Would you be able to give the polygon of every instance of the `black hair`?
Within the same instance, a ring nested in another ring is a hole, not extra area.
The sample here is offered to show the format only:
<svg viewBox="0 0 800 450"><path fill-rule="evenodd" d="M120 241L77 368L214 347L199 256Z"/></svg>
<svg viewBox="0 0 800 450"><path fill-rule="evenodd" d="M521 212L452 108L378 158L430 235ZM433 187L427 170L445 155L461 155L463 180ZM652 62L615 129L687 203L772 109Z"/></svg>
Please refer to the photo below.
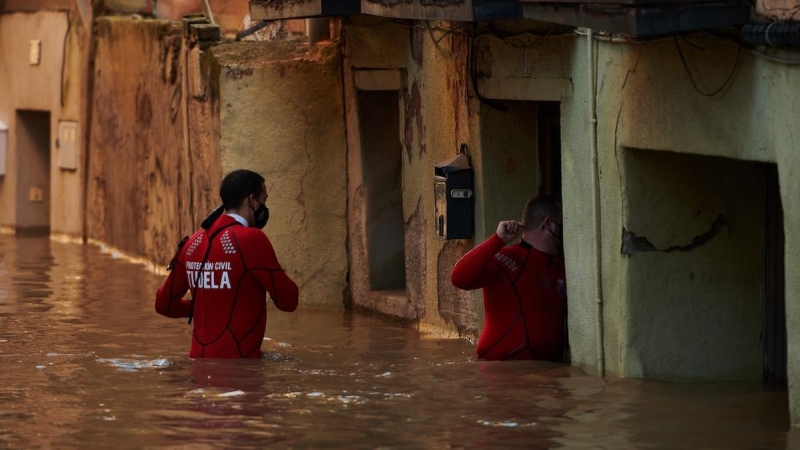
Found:
<svg viewBox="0 0 800 450"><path fill-rule="evenodd" d="M244 200L251 195L259 195L264 190L262 186L265 180L262 176L252 171L243 169L239 169L231 172L225 176L220 186L220 196L225 210L235 209L241 206Z"/></svg>
<svg viewBox="0 0 800 450"><path fill-rule="evenodd" d="M530 199L526 204L523 210L523 225L526 230L530 230L540 226L547 217L555 219L561 211L561 207L558 201L553 197L545 195L541 195Z"/></svg>

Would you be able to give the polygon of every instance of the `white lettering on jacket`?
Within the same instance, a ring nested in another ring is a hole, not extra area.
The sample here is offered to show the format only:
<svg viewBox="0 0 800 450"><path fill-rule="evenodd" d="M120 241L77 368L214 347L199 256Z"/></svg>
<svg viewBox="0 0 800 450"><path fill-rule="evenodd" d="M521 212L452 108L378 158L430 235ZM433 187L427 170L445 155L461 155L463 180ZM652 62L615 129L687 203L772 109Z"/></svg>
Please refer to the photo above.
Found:
<svg viewBox="0 0 800 450"><path fill-rule="evenodd" d="M226 261L221 262L207 262L201 267L201 263L197 262L186 262L187 270L186 271L189 287L199 289L231 289L230 277L231 263Z"/></svg>

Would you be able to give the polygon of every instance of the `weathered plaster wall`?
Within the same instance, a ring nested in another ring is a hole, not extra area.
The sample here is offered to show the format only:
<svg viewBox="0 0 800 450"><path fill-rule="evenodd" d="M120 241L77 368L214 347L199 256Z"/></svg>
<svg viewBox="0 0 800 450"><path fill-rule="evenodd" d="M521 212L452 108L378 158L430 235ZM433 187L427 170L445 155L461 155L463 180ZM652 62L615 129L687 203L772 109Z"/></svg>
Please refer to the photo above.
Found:
<svg viewBox="0 0 800 450"><path fill-rule="evenodd" d="M600 43L598 47L598 146L600 158L603 254L602 252L606 366L610 374L631 375L649 372L650 368L641 368L636 338L642 325L631 326L629 311L641 307L641 298L627 289L646 280L637 278L628 261L620 252L622 229L631 227L622 211L627 201L624 191L627 181L621 172L621 149L625 147L667 150L679 152L762 160L769 147L758 141L759 137L765 137L760 128L751 125L750 118L758 114L759 105L754 100L752 90L758 88L749 75L748 55L741 55L744 60L732 91L719 98L708 98L694 91L672 43L640 46ZM718 86L730 72L736 53L722 44L721 48L702 56L703 60L688 58L712 86ZM703 374L697 367L676 366L670 375L677 377L690 377ZM719 299L725 298L733 288L720 285L716 293ZM587 93L589 88L585 78L580 86L576 82L576 89ZM665 340L663 345L649 351L670 353ZM737 119L733 121L730 111L744 111ZM577 128L587 128L585 119L574 123ZM591 223L591 214L583 212L583 221ZM576 59L586 65L585 52L582 56L576 55ZM701 251L684 256L702 258ZM567 123L565 136L574 124ZM589 160L591 156L587 150L582 157ZM676 223L671 222L662 226L668 229ZM652 229L639 232L646 236ZM589 118L585 110L581 118ZM582 204L589 205L589 196ZM583 176L589 178L590 172L586 171ZM575 185L568 189L575 193Z"/></svg>
<svg viewBox="0 0 800 450"><path fill-rule="evenodd" d="M765 285L764 266L766 223L766 165L723 158L626 149L624 158L625 214L626 234L623 240L623 251L628 257L628 307L627 316L626 375L651 379L686 380L698 381L761 380L763 371L762 312ZM646 236L637 230L648 230Z"/></svg>
<svg viewBox="0 0 800 450"><path fill-rule="evenodd" d="M311 54L306 54L307 44L288 42L245 42L218 45L211 50L219 68L221 156L223 174L240 167L254 170L266 178L271 218L264 230L271 240L281 264L300 287L302 305L331 308L343 308L347 282L346 225L345 221L346 195L345 140L341 85L341 69L337 45L332 43L319 44Z"/></svg>
<svg viewBox="0 0 800 450"><path fill-rule="evenodd" d="M539 166L537 134L537 105L531 101L505 101L497 103L497 107L481 104L480 114L481 138L481 172L482 176L481 191L484 207L480 218L484 225L484 233L488 235L494 232L499 221L504 220L521 220L523 207L526 201L537 194L541 180L541 170Z"/></svg>
<svg viewBox="0 0 800 450"><path fill-rule="evenodd" d="M51 192L44 194L49 196L51 233L80 236L82 232L83 209L82 196L82 152L78 151L78 170L63 170L56 167L60 150L55 145L60 120L80 121L82 64L87 33L86 28L75 10L60 12L45 11L32 13L0 14L0 85L2 89L0 96L0 120L9 127L9 135L6 176L0 176L0 207L4 212L0 218L0 227L12 228L16 226L15 198L17 194L16 110L32 110L47 111L51 112L50 141L50 180ZM35 39L42 42L41 63L36 66L29 65L30 41ZM79 135L79 149L83 137Z"/></svg>
<svg viewBox="0 0 800 450"><path fill-rule="evenodd" d="M352 298L355 306L374 310L417 323L423 328L446 334L476 335L480 316L474 294L459 292L449 283L449 272L459 256L471 246L471 241L441 241L433 236L433 165L458 153L461 143L467 143L472 159L478 158L478 134L471 131L469 110L478 104L467 96L467 68L468 41L465 35L456 32L436 42L442 32L435 32L435 38L426 30L398 25L381 24L375 19L359 18L346 23L344 29L345 55L344 77L346 100L348 139L348 162L351 281ZM406 270L406 295L389 295L370 290L365 217L365 199L363 171L370 169L361 165L360 126L355 75L361 69L398 70L402 81L400 89L400 141L402 146L403 212L405 228Z"/></svg>
<svg viewBox="0 0 800 450"><path fill-rule="evenodd" d="M672 41L645 45L603 42L597 43L597 140L600 172L601 280L595 282L595 259L590 104L590 68L585 37L555 33L539 36L510 31L508 36L481 36L477 46L478 90L485 97L507 100L560 100L562 117L562 163L566 255L570 292L570 323L573 363L596 371L599 355L596 299L603 298L602 320L605 363L608 374L690 379L705 378L753 378L758 347L752 332L760 326L756 320L745 321L732 339L745 346L747 356L734 362L721 346L711 352L720 358L703 368L696 361L677 364L656 363L659 357L672 354L675 343L641 338L648 320L634 321L636 311L659 317L647 287L652 267L674 267L673 255L651 254L647 265L632 266L629 257L622 254L622 231L633 217L661 217L645 208L626 213L626 189L624 149L629 147L762 161L784 161L780 173L784 203L796 187L787 175L797 170L792 154L791 124L794 83L790 67L759 61L742 51L732 86L719 96L704 96L694 90ZM353 101L357 87L352 80L359 69L397 69L404 75L402 113L403 120L405 215L407 219L408 272L407 302L390 302L358 285L367 265L363 237L363 191L359 181L363 168L353 161L361 150L353 138L349 140L350 226L353 295L355 304L418 321L425 327L477 333L480 317L475 296L447 292L445 276L458 256L475 244L466 240L445 245L433 239L426 225L414 231L410 225L429 214L429 167L436 159L428 153L468 141L476 173L476 241L491 233L495 224L487 193L501 184L507 174L493 166L485 145L493 111L470 100L448 104L441 86L426 84L428 73L438 72L438 80L452 79L456 56L437 64L434 37L415 41L415 31L397 25L363 26L351 22L345 27L346 45L345 79L348 133L358 133L358 114ZM756 316L762 275L758 258L761 236L741 247L754 259L734 265L724 275L740 282L704 284L699 295L719 307L727 297L736 311L720 327L710 327L709 335L719 345L736 326L732 317ZM735 46L716 40L705 53L681 45L699 88L712 91L726 79L738 57ZM762 233L757 218L741 220L736 231L706 250L685 252L682 263L692 266L721 258L741 243L741 232ZM740 200L758 204L760 165L742 169L756 185ZM787 243L787 307L790 321L799 308L792 305L791 249L794 244ZM666 295L673 299L698 281L672 282ZM712 191L715 199L729 205L737 186ZM443 307L455 294L457 307L449 309L464 321L454 327ZM722 171L718 175L723 186L742 174ZM711 189L707 186L687 195L697 203ZM796 240L791 236L794 218L786 217L787 242ZM468 116L455 115L456 105L470 107ZM656 229L678 234L669 222ZM735 204L728 214L741 218L741 212ZM692 314L694 305L684 305L683 313ZM428 275L414 276L421 265ZM460 93L467 96L470 87L462 85ZM407 106L419 107L420 117ZM441 120L451 114L458 120ZM688 327L687 321L671 325Z"/></svg>
<svg viewBox="0 0 800 450"><path fill-rule="evenodd" d="M98 45L96 55L87 201L88 237L120 249L129 255L164 264L172 257L177 240L197 227L197 223L183 223L180 199L190 199L189 181L181 177L181 171L187 163L184 150L181 97L182 93L181 30L178 25L163 21L122 18L102 18L97 21Z"/></svg>
<svg viewBox="0 0 800 450"><path fill-rule="evenodd" d="M597 286L595 282L593 261L595 253L593 234L591 160L589 141L589 109L588 64L586 52L581 51L579 39L567 30L561 30L550 25L529 21L497 22L493 31L480 36L477 45L476 63L478 92L490 102L500 100L525 101L559 101L561 113L562 185L565 255L569 293L569 322L572 363L592 372L597 367ZM492 234L501 215L514 218L520 215L522 197L530 197L517 193L513 201L504 201L502 197L510 195L504 182L509 176L503 164L492 165L488 162L501 156L484 143L481 153L487 164L479 163L476 175L484 191L485 208L479 200L476 216L479 238ZM612 320L606 320L607 341L614 345L620 322L615 305L623 302L624 298L612 296L607 298L606 315L614 315ZM486 122L495 112L492 106L483 106L481 120L482 136L490 130ZM615 289L616 278L611 277L603 286ZM535 117L531 117L529 128L535 130L537 125Z"/></svg>
<svg viewBox="0 0 800 450"><path fill-rule="evenodd" d="M600 159L602 230L602 254L606 368L611 375L634 375L643 373L635 353L640 342L634 338L643 325L629 323L631 309L639 307L640 297L629 291L630 287L645 282L643 273L632 270L631 261L621 253L623 227L629 227L630 216L624 213L627 203L623 148L640 148L769 162L777 162L785 217L786 248L786 297L790 391L790 399L794 420L800 417L800 333L795 325L800 318L800 282L793 272L800 262L800 184L796 175L800 169L795 133L799 98L795 95L800 81L797 67L767 61L742 50L733 82L717 96L702 95L694 89L673 41L644 45L602 42L598 44L598 144ZM568 272L570 283L570 327L574 329L573 304L589 304L597 292L591 278L591 260L570 262L570 255L591 247L591 184L591 155L588 144L589 114L587 103L567 102L563 108L565 220ZM708 93L721 86L734 66L739 50L734 44L714 39L703 40L698 43L710 51L681 46L695 82ZM585 99L590 92L586 38L577 38L572 57L572 76L576 97ZM578 364L590 367L594 364L591 341L573 342L573 352ZM693 366L677 366L670 376L693 377L715 369ZM717 287L715 298L722 298L735 293L735 285ZM696 264L704 256L701 249L684 255ZM746 270L752 278L755 267L745 268L744 263L733 261L734 270ZM667 341L647 351L671 353ZM671 289L685 289L693 282L686 278ZM731 329L711 322L708 327L726 333ZM674 230L671 223L663 225L661 230ZM751 171L751 178L760 176L756 169ZM581 325L590 326L590 320L581 320ZM658 255L653 258L669 258L673 255ZM644 236L654 230L639 230Z"/></svg>
<svg viewBox="0 0 800 450"><path fill-rule="evenodd" d="M792 67L758 60L743 50L732 87L713 97L701 95L691 85L673 42L643 45L600 42L598 46L597 104L600 177L602 284L595 284L594 267L592 159L590 140L590 70L585 37L551 34L545 37L519 34L506 38L483 36L478 46L479 90L486 97L517 100L560 100L562 113L562 170L564 195L565 247L570 289L570 322L573 363L594 371L597 363L597 310L595 300L602 285L605 363L609 374L641 375L643 342L637 339L644 325L630 322L632 308L649 308L641 303L648 273L634 270L621 252L622 229L628 224L624 210L626 181L623 177L625 147L653 149L762 161L784 161L781 171L781 188L785 203L797 188L787 175L797 170L792 150L794 96L784 95L797 89ZM685 44L681 46L697 84L711 92L725 81L737 58L737 48L722 40L700 43L713 49L704 53ZM661 370L651 359L645 372L686 378L707 376L725 365L720 361L700 370L698 365L673 366L671 374ZM746 279L750 297L757 294L760 274L758 260L734 265L731 270ZM790 272L793 218L787 217L787 306L790 322L793 309L792 278ZM714 298L743 298L730 286L714 285ZM646 351L654 359L670 350L668 343L657 343ZM490 232L488 215L478 202L477 221L484 221L484 233ZM740 336L751 339L754 322L749 322ZM481 169L476 174L480 185L492 182L480 179L493 172ZM691 288L689 280L676 284L675 291ZM700 264L703 258L689 253L691 264ZM731 327L718 327L720 335L729 332ZM654 213L643 210L644 217L655 217ZM749 170L756 178L759 165ZM756 351L750 339L748 354ZM758 233L755 223L749 223L751 231ZM665 255L649 255L660 262ZM748 250L754 256L756 244ZM752 366L743 371L752 375ZM636 295L628 290L635 285Z"/></svg>
<svg viewBox="0 0 800 450"><path fill-rule="evenodd" d="M189 55L193 53L200 54L199 47L190 48L185 43L183 56L187 68L183 74L183 85L187 87L183 91L187 101L185 122L186 138L184 142L184 162L181 166L181 179L190 180L187 187L189 196L177 198L182 221L190 228L199 226L208 213L220 205L219 187L223 176L221 165L220 142L220 68L209 51L202 56L195 59ZM193 77L198 84L195 88L191 88Z"/></svg>

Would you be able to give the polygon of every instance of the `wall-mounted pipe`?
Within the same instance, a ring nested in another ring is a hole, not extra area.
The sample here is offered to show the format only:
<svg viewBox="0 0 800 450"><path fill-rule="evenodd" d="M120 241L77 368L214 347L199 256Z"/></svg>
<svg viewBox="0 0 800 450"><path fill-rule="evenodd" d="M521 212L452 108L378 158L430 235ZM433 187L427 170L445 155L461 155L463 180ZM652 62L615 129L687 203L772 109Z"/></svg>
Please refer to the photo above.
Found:
<svg viewBox="0 0 800 450"><path fill-rule="evenodd" d="M592 159L592 171L593 193L592 205L593 215L593 236L595 247L594 272L596 293L596 316L597 368L599 376L605 376L604 333L602 284L601 229L600 191L597 134L597 107L596 103L597 89L596 81L597 77L597 66L595 54L595 44L593 30L589 29L587 35L587 49L590 84L590 118L589 122L590 134L590 144Z"/></svg>
<svg viewBox="0 0 800 450"><path fill-rule="evenodd" d="M212 25L216 25L211 8L210 3L209 5L209 0L203 0L203 3L206 17L210 20L209 21Z"/></svg>
<svg viewBox="0 0 800 450"><path fill-rule="evenodd" d="M741 33L743 41L747 44L752 45L764 45L772 47L800 47L800 23L796 22L778 23L780 22L772 22L770 23L757 23L747 24L742 27Z"/></svg>

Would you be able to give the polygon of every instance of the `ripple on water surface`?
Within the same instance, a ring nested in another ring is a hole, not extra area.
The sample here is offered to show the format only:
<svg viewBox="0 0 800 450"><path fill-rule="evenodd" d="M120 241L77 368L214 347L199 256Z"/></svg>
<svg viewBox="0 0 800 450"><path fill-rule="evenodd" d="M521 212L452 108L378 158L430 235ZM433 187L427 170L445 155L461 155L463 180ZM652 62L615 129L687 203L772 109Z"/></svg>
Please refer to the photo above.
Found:
<svg viewBox="0 0 800 450"><path fill-rule="evenodd" d="M114 258L93 247L51 242L47 239L0 237L0 447L107 448L117 446L136 448L189 446L229 448L262 447L273 443L283 447L404 448L454 447L537 448L790 448L786 393L764 392L758 384L675 385L618 379L603 380L563 366L538 362L480 363L471 358L475 347L466 341L437 339L377 318L347 313L302 310L290 315L271 308L261 361L190 360L187 355L191 329L184 321L163 318L153 312L153 295L161 280L140 267Z"/></svg>

